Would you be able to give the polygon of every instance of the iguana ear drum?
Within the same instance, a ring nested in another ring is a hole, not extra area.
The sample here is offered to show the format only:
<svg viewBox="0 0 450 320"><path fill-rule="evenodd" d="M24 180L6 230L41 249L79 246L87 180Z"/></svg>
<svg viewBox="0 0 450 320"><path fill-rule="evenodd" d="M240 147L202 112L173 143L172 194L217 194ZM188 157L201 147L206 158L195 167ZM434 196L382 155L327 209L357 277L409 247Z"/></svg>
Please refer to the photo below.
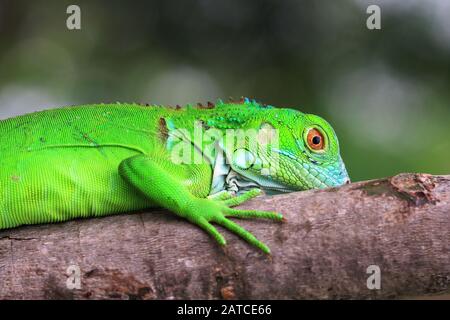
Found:
<svg viewBox="0 0 450 320"><path fill-rule="evenodd" d="M314 128L313 128L308 131L307 136L307 143L309 147L313 150L323 150L325 145L324 143L324 139L323 135L318 129Z"/></svg>

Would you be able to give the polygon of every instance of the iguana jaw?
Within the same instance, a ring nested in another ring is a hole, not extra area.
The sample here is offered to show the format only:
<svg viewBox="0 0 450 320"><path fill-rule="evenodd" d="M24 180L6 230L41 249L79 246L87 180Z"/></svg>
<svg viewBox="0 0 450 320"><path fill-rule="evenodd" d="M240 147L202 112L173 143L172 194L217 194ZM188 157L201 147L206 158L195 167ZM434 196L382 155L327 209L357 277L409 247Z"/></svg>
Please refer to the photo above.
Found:
<svg viewBox="0 0 450 320"><path fill-rule="evenodd" d="M258 188L263 190L270 194L284 193L312 189L320 189L339 186L350 182L345 166L341 158L333 165L328 167L322 166L318 166L314 167L310 164L304 164L299 160L288 157L281 154L280 163L283 163L278 170L283 170L283 168L289 168L289 172L274 172L272 176L262 174L262 172L257 173L249 170L243 170L233 164L229 156L224 156L224 152L218 152L214 162L213 181L212 183L211 194L224 190L232 191L237 193L241 193L253 188ZM289 184L274 180L287 175L293 178Z"/></svg>

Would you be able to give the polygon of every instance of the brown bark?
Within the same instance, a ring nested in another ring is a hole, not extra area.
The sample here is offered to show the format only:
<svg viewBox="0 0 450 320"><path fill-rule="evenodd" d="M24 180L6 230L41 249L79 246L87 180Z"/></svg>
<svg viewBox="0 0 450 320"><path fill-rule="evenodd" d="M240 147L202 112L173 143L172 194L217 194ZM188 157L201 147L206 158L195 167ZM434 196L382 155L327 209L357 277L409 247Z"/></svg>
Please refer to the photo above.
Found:
<svg viewBox="0 0 450 320"><path fill-rule="evenodd" d="M420 174L402 174L391 178L357 183L338 188L301 192L255 199L240 207L269 210L276 210L285 214L288 222L280 223L258 220L239 220L241 224L271 247L272 257L266 256L237 237L219 227L228 240L228 247L224 251L203 231L172 214L162 211L118 215L103 218L80 220L57 224L24 227L0 232L0 298L101 298L174 299L183 298L230 299L377 298L398 298L449 293L450 269L450 176L435 176ZM381 290L368 290L366 283L368 276L366 270L369 265L379 265L381 273ZM81 271L81 289L67 289L67 268L71 265L78 265Z"/></svg>

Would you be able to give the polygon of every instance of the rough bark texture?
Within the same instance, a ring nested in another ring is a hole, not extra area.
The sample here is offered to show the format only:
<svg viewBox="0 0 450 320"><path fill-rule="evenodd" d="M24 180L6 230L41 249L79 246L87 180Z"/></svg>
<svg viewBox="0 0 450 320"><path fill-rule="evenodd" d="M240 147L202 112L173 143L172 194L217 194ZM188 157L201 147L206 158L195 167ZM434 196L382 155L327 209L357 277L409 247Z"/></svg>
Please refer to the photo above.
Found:
<svg viewBox="0 0 450 320"><path fill-rule="evenodd" d="M402 174L391 178L357 183L338 188L294 193L254 199L240 208L276 210L285 214L288 222L280 223L258 220L238 221L271 247L273 253L272 257L266 256L230 233L220 228L228 240L228 247L224 251L203 231L169 213L162 211L128 214L56 224L24 227L0 232L0 298L75 299L121 298L130 299L171 299L188 298L224 299L385 298L400 298L449 293L450 269L450 176L435 176L420 174ZM366 282L369 276L366 272L369 265L379 265L381 272L381 290L368 290ZM73 264L81 269L81 289L67 289L67 270Z"/></svg>

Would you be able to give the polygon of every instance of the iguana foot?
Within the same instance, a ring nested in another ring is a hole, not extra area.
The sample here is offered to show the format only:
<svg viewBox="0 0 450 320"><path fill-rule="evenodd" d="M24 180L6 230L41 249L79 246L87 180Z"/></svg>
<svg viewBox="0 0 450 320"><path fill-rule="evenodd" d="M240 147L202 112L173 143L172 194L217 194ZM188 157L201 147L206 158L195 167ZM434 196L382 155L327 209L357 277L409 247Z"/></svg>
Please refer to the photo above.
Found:
<svg viewBox="0 0 450 320"><path fill-rule="evenodd" d="M220 225L226 228L232 232L238 235L267 254L270 254L270 249L264 243L260 241L252 234L226 217L247 218L262 218L280 221L284 218L280 213L256 210L242 210L230 208L230 207L238 205L262 193L259 189L253 189L243 194L235 197L231 197L225 193L221 193L213 199L195 198L186 206L183 216L191 222L199 226L207 232L221 245L226 245L226 241L224 238L211 223L212 222Z"/></svg>

